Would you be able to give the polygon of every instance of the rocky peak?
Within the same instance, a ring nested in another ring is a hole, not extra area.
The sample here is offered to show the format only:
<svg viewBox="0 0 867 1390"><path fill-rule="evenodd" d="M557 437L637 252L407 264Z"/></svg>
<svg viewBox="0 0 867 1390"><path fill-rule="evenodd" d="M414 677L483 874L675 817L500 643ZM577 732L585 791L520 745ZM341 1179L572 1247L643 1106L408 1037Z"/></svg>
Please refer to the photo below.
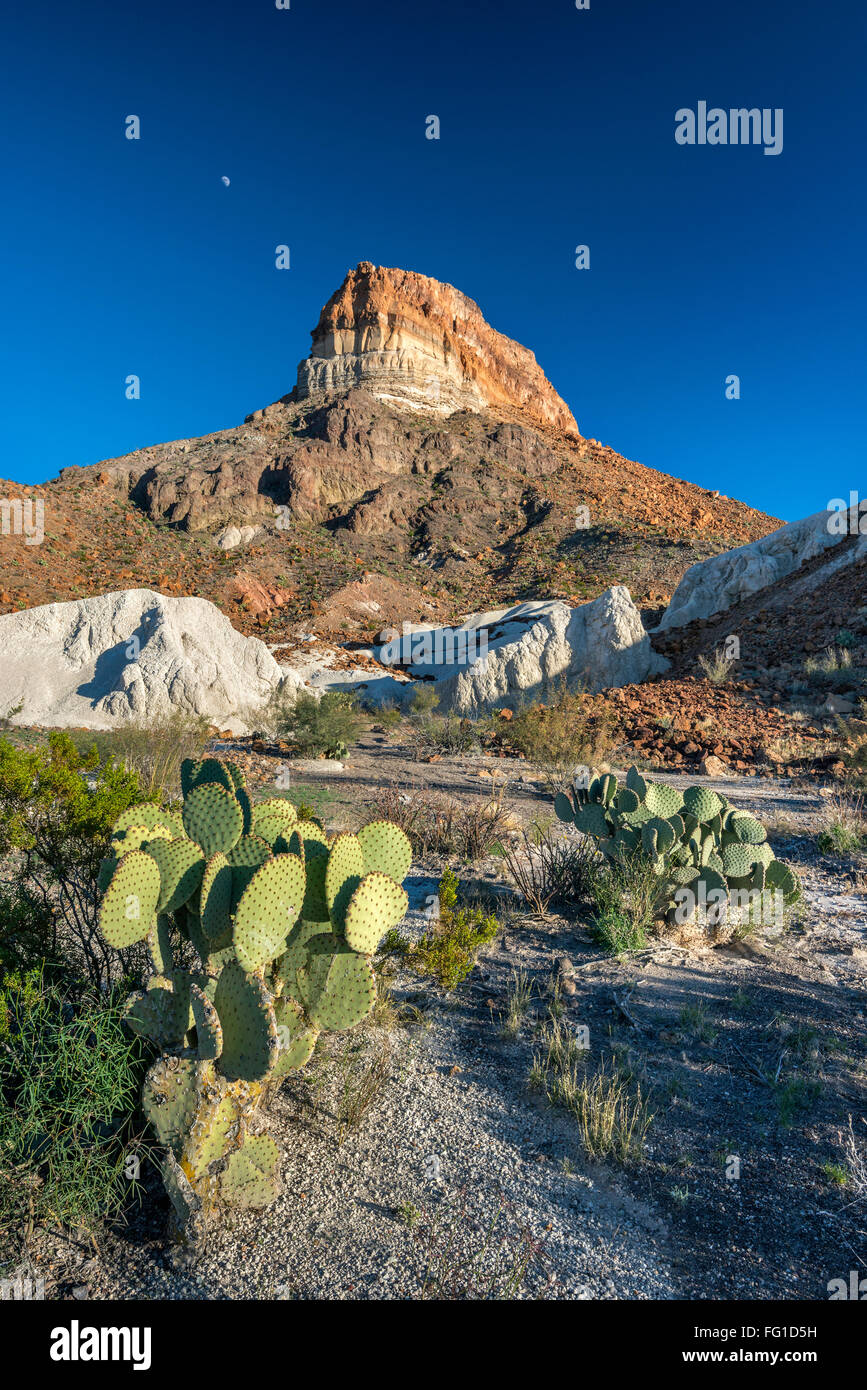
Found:
<svg viewBox="0 0 867 1390"><path fill-rule="evenodd" d="M311 355L299 364L295 400L322 393L335 395L360 385L389 405L447 415L459 409L519 414L528 423L580 439L578 427L569 408L551 386L531 351L494 330L485 320L477 304L455 288L424 275L362 262L347 277L325 306L312 335Z"/></svg>

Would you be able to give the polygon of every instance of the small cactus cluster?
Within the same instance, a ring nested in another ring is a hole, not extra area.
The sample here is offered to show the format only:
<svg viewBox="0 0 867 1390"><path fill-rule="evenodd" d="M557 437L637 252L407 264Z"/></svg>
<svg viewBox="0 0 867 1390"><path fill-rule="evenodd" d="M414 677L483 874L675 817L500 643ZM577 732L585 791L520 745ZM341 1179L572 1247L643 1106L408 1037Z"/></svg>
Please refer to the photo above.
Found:
<svg viewBox="0 0 867 1390"><path fill-rule="evenodd" d="M710 789L694 786L682 792L672 786L648 781L632 766L622 787L613 774L595 776L586 788L576 786L571 793L559 792L554 801L558 818L592 837L603 854L615 863L635 853L646 855L659 877L662 914L670 916L679 909L678 920L685 920L698 905L709 902L722 906L730 900L745 902L744 895L780 894L785 906L794 903L801 892L795 873L774 858L764 826L747 812L733 808L726 798Z"/></svg>
<svg viewBox="0 0 867 1390"><path fill-rule="evenodd" d="M279 1154L258 1113L270 1087L309 1060L320 1032L351 1029L371 1011L377 993L371 958L382 936L405 916L408 898L401 884L411 864L411 843L397 825L375 820L356 835L339 834L329 840L319 820L299 820L293 804L278 798L252 803L241 770L231 763L208 758L182 764L183 807L179 813L146 803L126 810L117 821L100 875L100 929L107 943L118 950L146 940L154 972L144 989L131 995L124 1012L127 1025L161 1050L144 1081L143 1108L164 1149L163 1176L181 1229L196 1236L223 1206L262 1207L279 1192Z"/></svg>

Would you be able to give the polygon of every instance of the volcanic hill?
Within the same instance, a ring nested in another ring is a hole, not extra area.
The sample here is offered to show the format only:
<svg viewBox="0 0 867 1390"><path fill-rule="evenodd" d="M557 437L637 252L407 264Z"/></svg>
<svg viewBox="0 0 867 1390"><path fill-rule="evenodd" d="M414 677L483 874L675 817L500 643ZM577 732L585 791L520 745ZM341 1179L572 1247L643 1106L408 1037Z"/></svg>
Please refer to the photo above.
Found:
<svg viewBox="0 0 867 1390"><path fill-rule="evenodd" d="M647 468L582 435L569 407L556 393L530 351L490 328L475 303L451 286L421 275L364 263L350 273L322 311L292 391L231 430L144 448L88 467L65 468L57 479L32 489L0 481L0 497L43 501L45 536L41 545L7 534L0 549L0 612L135 586L205 597L218 604L241 630L290 643L301 629L344 641L364 641L389 622L421 617L448 620L471 611L538 596L584 602L614 583L626 583L638 603L653 607L665 601L689 564L774 530L779 521L728 498Z"/></svg>

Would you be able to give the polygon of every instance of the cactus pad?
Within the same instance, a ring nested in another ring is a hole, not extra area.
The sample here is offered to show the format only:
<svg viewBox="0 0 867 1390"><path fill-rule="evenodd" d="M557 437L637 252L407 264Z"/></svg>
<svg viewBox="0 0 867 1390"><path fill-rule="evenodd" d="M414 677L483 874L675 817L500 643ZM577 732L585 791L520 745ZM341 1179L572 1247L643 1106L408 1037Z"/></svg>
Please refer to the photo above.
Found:
<svg viewBox="0 0 867 1390"><path fill-rule="evenodd" d="M647 783L644 804L654 817L666 818L678 814L684 804L682 795L678 789L667 784Z"/></svg>
<svg viewBox="0 0 867 1390"><path fill-rule="evenodd" d="M222 1028L214 1005L198 984L192 983L190 987L190 1002L197 1035L197 1051L199 1059L203 1061L214 1060L219 1057L222 1050Z"/></svg>
<svg viewBox="0 0 867 1390"><path fill-rule="evenodd" d="M331 844L325 879L325 895L329 913L334 930L339 934L343 933L346 908L351 897L366 872L364 853L357 837L350 834L339 834Z"/></svg>
<svg viewBox="0 0 867 1390"><path fill-rule="evenodd" d="M160 869L161 889L157 909L161 913L172 913L188 902L200 887L205 867L205 860L199 847L192 839L186 838L175 840L158 839L150 842L147 851Z"/></svg>
<svg viewBox="0 0 867 1390"><path fill-rule="evenodd" d="M149 853L135 849L120 860L103 898L99 918L99 927L106 942L117 949L122 949L146 938L151 927L159 899L161 883L159 866Z"/></svg>
<svg viewBox="0 0 867 1390"><path fill-rule="evenodd" d="M223 852L217 852L207 861L201 886L200 905L200 918L202 931L209 943L222 942L231 930L231 922L233 879L233 869Z"/></svg>
<svg viewBox="0 0 867 1390"><path fill-rule="evenodd" d="M264 984L258 977L246 975L236 961L229 961L222 970L215 990L213 1003L218 1015L223 1035L223 1047L218 1068L228 1080L262 1081L268 1076L275 1062L278 1044L274 1016Z"/></svg>
<svg viewBox="0 0 867 1390"><path fill-rule="evenodd" d="M599 803L590 802L578 810L574 818L574 823L579 830L592 836L607 836L610 831L603 807Z"/></svg>
<svg viewBox="0 0 867 1390"><path fill-rule="evenodd" d="M309 943L307 965L297 972L298 987L302 995L308 1017L316 1027L332 1031L340 1031L353 1027L371 1012L376 996L375 976L367 958L354 952L333 934L312 937Z"/></svg>
<svg viewBox="0 0 867 1390"><path fill-rule="evenodd" d="M230 1206L257 1209L267 1206L279 1193L279 1152L273 1139L266 1135L248 1135L240 1149L230 1154L226 1168L221 1176L221 1193L224 1200Z"/></svg>
<svg viewBox="0 0 867 1390"><path fill-rule="evenodd" d="M692 815L701 823L707 823L713 820L723 809L722 801L716 793L710 789L694 786L684 791L683 802L688 812Z"/></svg>
<svg viewBox="0 0 867 1390"><path fill-rule="evenodd" d="M555 812L559 820L566 823L572 823L575 815L575 808L571 800L568 795L561 791L556 794L554 802Z"/></svg>
<svg viewBox="0 0 867 1390"><path fill-rule="evenodd" d="M220 850L226 854L240 839L243 829L243 812L233 793L213 782L200 783L191 791L184 804L183 816L186 832L201 848L207 859Z"/></svg>
<svg viewBox="0 0 867 1390"><path fill-rule="evenodd" d="M143 803L129 808L122 813L114 824L112 831L112 838L124 833L132 826L146 826L153 830L160 826L169 830L172 838L177 838L185 834L180 817L151 803Z"/></svg>
<svg viewBox="0 0 867 1390"><path fill-rule="evenodd" d="M171 973L173 966L173 959L170 938L170 925L168 919L160 914L155 919L148 934L147 943L150 956L156 974L165 976Z"/></svg>
<svg viewBox="0 0 867 1390"><path fill-rule="evenodd" d="M155 1130L161 1143L176 1155L180 1153L185 1136L194 1120L197 1102L197 1064L193 1058L167 1056L159 1058L152 1066L145 1077L142 1098L145 1115Z"/></svg>
<svg viewBox="0 0 867 1390"><path fill-rule="evenodd" d="M369 873L377 871L387 875L396 883L401 884L408 873L412 862L412 849L409 839L399 827L386 820L379 820L370 823L359 831L357 837L363 852L366 868Z"/></svg>
<svg viewBox="0 0 867 1390"><path fill-rule="evenodd" d="M242 968L249 973L260 969L284 951L289 933L300 915L306 889L304 868L300 860L293 855L285 854L269 860L258 869L240 900L233 925L233 941L238 960Z"/></svg>
<svg viewBox="0 0 867 1390"><path fill-rule="evenodd" d="M347 907L345 917L345 940L352 950L367 955L372 955L385 933L400 922L408 910L408 897L405 889L384 872L374 871L364 877L352 896Z"/></svg>
<svg viewBox="0 0 867 1390"><path fill-rule="evenodd" d="M750 848L737 842L723 846L722 855L723 870L727 879L736 878L744 878L750 875L754 858Z"/></svg>
<svg viewBox="0 0 867 1390"><path fill-rule="evenodd" d="M303 1067L312 1055L318 1036L318 1030L308 1025L300 1005L292 998L282 997L275 1006L275 1013L280 1051L272 1076L276 1078Z"/></svg>
<svg viewBox="0 0 867 1390"><path fill-rule="evenodd" d="M238 1124L238 1110L232 1095L225 1095L217 1101L200 1109L184 1148L184 1162L192 1172L194 1179L201 1178L207 1171L211 1164L224 1157L233 1141L233 1137Z"/></svg>
<svg viewBox="0 0 867 1390"><path fill-rule="evenodd" d="M767 833L763 825L748 813L735 811L731 813L728 823L728 828L732 830L740 842L758 847L766 841Z"/></svg>

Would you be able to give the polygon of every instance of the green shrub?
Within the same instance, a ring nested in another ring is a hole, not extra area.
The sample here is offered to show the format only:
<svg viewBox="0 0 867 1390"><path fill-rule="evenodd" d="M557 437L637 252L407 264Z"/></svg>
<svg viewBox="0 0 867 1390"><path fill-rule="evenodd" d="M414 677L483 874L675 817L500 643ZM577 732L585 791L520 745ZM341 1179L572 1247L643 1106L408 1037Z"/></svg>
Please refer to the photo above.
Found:
<svg viewBox="0 0 867 1390"><path fill-rule="evenodd" d="M128 1162L140 1143L134 1120L144 1070L138 1045L123 1034L120 1006L113 995L75 1007L57 988L46 984L38 972L5 974L0 985L0 1236L0 1245L12 1245L15 1233L44 1221L87 1227L118 1214L136 1193L135 1170Z"/></svg>
<svg viewBox="0 0 867 1390"><path fill-rule="evenodd" d="M291 742L301 756L311 758L323 754L331 758L345 758L350 747L356 743L364 724L355 695L351 692L327 691L319 698L306 692L299 692L293 704L285 707L283 714L277 721L277 733Z"/></svg>
<svg viewBox="0 0 867 1390"><path fill-rule="evenodd" d="M743 912L748 911L747 924L756 924L773 913L775 919L798 902L801 892L796 874L774 858L764 826L750 814L732 807L726 798L705 787L689 787L682 793L671 785L650 783L632 766L622 788L613 774L594 778L587 787L577 786L571 796L561 792L554 798L557 817L591 837L616 871L610 881L617 887L618 874L636 901L629 914L639 926L657 919L680 925L701 917L713 928L729 922L734 911L737 925L742 925Z"/></svg>
<svg viewBox="0 0 867 1390"><path fill-rule="evenodd" d="M70 974L84 975L94 987L105 986L119 972L97 930L97 880L112 826L123 811L142 796L137 776L110 760L100 765L100 754L94 745L86 755L78 750L67 733L52 732L46 746L21 749L0 737L0 856L11 856L12 878L3 895L12 912L0 929L0 947L7 962L22 967L63 961ZM121 956L121 969L131 969L132 957Z"/></svg>
<svg viewBox="0 0 867 1390"><path fill-rule="evenodd" d="M452 870L446 869L439 885L440 916L438 921L413 948L408 957L409 964L420 973L431 976L446 989L452 989L464 979L474 967L478 951L496 937L499 927L498 919L477 907L457 907L459 882Z"/></svg>
<svg viewBox="0 0 867 1390"><path fill-rule="evenodd" d="M210 722L206 717L191 717L177 713L166 720L152 723L136 722L112 730L87 735L86 740L75 740L80 745L96 744L102 761L112 758L138 777L142 797L148 800L177 800L180 796L180 765L186 758L200 758L208 741Z"/></svg>
<svg viewBox="0 0 867 1390"><path fill-rule="evenodd" d="M596 706L591 696L582 691L570 692L562 688L549 705L538 704L519 711L498 730L498 736L540 770L552 793L572 780L578 766L590 766L604 759L612 749L614 738L614 714L603 706Z"/></svg>

